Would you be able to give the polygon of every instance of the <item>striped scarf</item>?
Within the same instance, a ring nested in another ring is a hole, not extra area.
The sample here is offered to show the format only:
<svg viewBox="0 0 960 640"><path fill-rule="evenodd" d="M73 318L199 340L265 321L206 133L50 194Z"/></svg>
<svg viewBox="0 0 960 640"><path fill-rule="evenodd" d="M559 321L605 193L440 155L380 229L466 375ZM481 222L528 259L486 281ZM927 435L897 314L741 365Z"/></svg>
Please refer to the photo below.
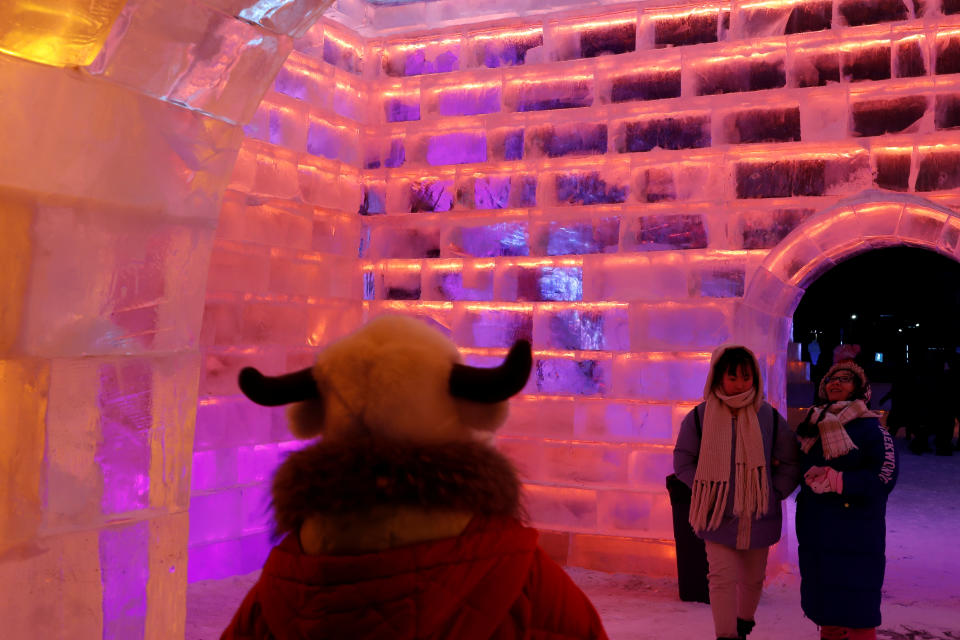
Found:
<svg viewBox="0 0 960 640"><path fill-rule="evenodd" d="M862 398L854 401L841 401L814 408L805 422L818 427L818 434L811 437L799 436L800 446L804 453L808 453L817 441L821 441L825 459L829 460L845 455L851 450L857 448L849 436L844 425L855 418L875 416L873 412L869 410Z"/></svg>
<svg viewBox="0 0 960 640"><path fill-rule="evenodd" d="M702 442L693 486L689 522L696 532L713 530L720 526L730 493L731 428L735 429L734 515L738 518L736 549L749 549L752 521L757 516L763 515L768 511L770 497L762 435L757 414L756 390L752 389L734 396L726 396L718 389L707 395Z"/></svg>

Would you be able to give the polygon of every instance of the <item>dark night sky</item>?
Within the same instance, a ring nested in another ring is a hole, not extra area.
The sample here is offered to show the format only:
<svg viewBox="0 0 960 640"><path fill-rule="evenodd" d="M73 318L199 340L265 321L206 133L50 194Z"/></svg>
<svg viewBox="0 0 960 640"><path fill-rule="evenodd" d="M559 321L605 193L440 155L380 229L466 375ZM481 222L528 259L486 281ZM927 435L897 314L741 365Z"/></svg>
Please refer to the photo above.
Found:
<svg viewBox="0 0 960 640"><path fill-rule="evenodd" d="M832 357L833 347L841 341L860 344L863 349L858 359L874 380L888 379L893 367L904 360L908 344L911 363L917 364L923 359L936 359L955 351L960 342L960 263L930 251L905 247L897 247L870 251L847 260L822 276L809 286L794 315L794 339L807 345L811 340L813 329L821 332L819 342L823 353L815 371L821 373ZM884 364L879 364L874 361L875 352L884 353Z"/></svg>

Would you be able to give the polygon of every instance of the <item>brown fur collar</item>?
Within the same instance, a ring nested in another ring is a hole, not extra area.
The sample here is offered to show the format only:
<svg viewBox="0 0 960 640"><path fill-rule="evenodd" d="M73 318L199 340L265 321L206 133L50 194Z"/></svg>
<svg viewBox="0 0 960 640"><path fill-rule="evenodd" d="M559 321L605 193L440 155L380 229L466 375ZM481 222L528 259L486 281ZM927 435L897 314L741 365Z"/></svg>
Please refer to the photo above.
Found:
<svg viewBox="0 0 960 640"><path fill-rule="evenodd" d="M492 447L478 442L461 442L426 445L394 441L364 439L350 442L320 442L290 455L279 467L273 479L272 498L276 536L298 530L305 520L316 515L339 516L366 512L383 506L410 507L465 512L485 516L509 516L526 519L520 501L520 484L516 471L508 459Z"/></svg>

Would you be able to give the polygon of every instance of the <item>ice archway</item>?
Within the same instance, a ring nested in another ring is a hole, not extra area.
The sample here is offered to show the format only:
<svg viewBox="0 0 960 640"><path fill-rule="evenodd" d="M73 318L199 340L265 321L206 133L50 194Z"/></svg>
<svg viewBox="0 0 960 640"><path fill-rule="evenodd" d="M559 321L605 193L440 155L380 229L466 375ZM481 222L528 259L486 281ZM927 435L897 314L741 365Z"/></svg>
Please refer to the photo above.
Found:
<svg viewBox="0 0 960 640"><path fill-rule="evenodd" d="M758 268L745 294L735 321L735 338L756 348L767 368L768 396L773 404L785 408L786 370L786 348L789 340L793 314L808 286L838 263L869 250L895 246L911 246L930 250L960 261L960 216L954 211L922 197L877 190L866 190L818 213L802 223L773 248Z"/></svg>

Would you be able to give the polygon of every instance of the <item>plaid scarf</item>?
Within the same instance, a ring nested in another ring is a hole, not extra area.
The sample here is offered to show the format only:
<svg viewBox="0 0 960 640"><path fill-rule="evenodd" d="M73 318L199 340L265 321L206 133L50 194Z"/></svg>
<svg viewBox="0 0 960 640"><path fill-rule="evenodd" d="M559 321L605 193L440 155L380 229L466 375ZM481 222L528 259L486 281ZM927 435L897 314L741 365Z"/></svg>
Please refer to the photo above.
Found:
<svg viewBox="0 0 960 640"><path fill-rule="evenodd" d="M719 528L725 511L730 489L731 431L735 416L735 432L734 515L738 518L737 549L748 549L750 544L752 521L754 517L766 514L769 504L769 490L763 441L757 413L758 404L756 391L752 389L735 396L727 396L717 389L707 396L702 441L693 487L689 521L695 532Z"/></svg>
<svg viewBox="0 0 960 640"><path fill-rule="evenodd" d="M799 436L800 446L804 453L808 453L817 441L821 440L825 459L829 460L845 455L851 450L857 448L849 436L844 426L850 421L860 417L868 417L877 415L868 409L862 398L854 401L841 401L814 408L806 421L810 424L818 426L819 434L812 437Z"/></svg>

